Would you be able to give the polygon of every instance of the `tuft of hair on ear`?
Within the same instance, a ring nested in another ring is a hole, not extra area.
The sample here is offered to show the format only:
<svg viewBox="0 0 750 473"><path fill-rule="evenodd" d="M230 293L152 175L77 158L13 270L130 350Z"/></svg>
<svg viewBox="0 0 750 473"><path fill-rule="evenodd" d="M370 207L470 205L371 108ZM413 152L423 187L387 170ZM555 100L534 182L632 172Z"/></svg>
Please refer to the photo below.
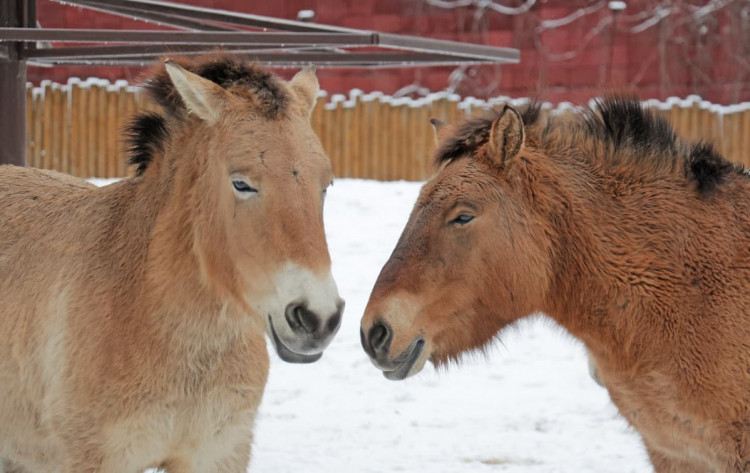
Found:
<svg viewBox="0 0 750 473"><path fill-rule="evenodd" d="M142 85L144 89L151 98L171 114L179 113L185 110L185 106L169 76L166 69L165 60L159 61L146 72ZM192 60L186 57L175 57L170 60L187 70L191 70L194 66Z"/></svg>
<svg viewBox="0 0 750 473"><path fill-rule="evenodd" d="M687 166L692 177L695 181L697 185L698 191L705 194L711 192L724 182L726 176L732 172L736 167L717 152L711 144L706 142L699 142L691 148L687 158Z"/></svg>
<svg viewBox="0 0 750 473"><path fill-rule="evenodd" d="M437 145L444 140L450 135L450 125L434 117L429 119L434 131L435 143Z"/></svg>
<svg viewBox="0 0 750 473"><path fill-rule="evenodd" d="M496 165L500 166L505 164L509 160L518 155L524 144L525 137L523 117L511 106L505 105L501 113L493 122L491 127L488 148L490 160Z"/></svg>

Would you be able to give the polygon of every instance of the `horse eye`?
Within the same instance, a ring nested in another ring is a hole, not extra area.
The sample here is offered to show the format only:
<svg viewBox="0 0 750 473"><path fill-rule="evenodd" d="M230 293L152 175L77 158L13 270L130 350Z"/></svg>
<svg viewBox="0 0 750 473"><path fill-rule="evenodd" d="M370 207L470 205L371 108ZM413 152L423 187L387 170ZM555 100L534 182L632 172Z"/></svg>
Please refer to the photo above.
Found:
<svg viewBox="0 0 750 473"><path fill-rule="evenodd" d="M242 180L233 180L232 183L233 186L236 191L242 193L258 193L257 189L252 187L246 182Z"/></svg>
<svg viewBox="0 0 750 473"><path fill-rule="evenodd" d="M460 225L464 225L468 223L474 219L475 217L471 215L467 214L460 214L449 223L451 223Z"/></svg>

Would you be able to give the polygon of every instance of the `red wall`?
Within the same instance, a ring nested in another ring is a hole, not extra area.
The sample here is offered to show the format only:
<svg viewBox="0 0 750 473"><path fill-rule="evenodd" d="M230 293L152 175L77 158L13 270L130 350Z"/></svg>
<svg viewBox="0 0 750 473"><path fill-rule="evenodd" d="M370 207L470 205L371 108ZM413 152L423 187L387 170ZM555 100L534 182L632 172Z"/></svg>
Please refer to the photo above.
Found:
<svg viewBox="0 0 750 473"><path fill-rule="evenodd" d="M733 1L714 11L703 10L707 2L675 1L664 20L652 22L661 7L670 3L659 0L630 0L625 11L614 16L608 8L593 8L608 3L587 0L569 1L540 0L529 11L515 15L505 15L492 11L478 12L476 6L444 9L428 5L429 0L276 0L272 2L247 2L235 0L191 0L184 3L291 19L302 9L314 9L318 23L517 48L521 50L521 63L516 65L471 67L463 73L462 79L453 83L453 90L461 95L488 96L537 96L553 102L566 101L581 102L608 89L636 91L642 99L697 94L712 102L726 104L750 100L750 3ZM431 68L375 70L319 70L322 88L332 93L344 93L353 88L390 94L411 83L435 91L446 89L453 67ZM39 0L38 17L42 27L135 29L158 28L145 23ZM33 82L48 79L64 82L70 76L136 80L139 70L134 68L71 67L41 68L29 67L28 78ZM565 18L583 7L591 11L566 25L545 29L543 21ZM504 5L522 5L525 0L503 0Z"/></svg>

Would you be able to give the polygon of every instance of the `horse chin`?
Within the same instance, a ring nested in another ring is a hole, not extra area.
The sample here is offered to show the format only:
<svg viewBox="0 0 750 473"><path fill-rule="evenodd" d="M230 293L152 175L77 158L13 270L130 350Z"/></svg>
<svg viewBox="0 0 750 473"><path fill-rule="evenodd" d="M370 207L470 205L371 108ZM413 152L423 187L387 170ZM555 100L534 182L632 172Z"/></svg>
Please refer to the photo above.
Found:
<svg viewBox="0 0 750 473"><path fill-rule="evenodd" d="M268 319L271 337L273 344L280 359L286 362L301 364L312 363L318 360L322 357L322 352L311 354L305 354L294 352L284 344L278 335L275 329L270 316Z"/></svg>
<svg viewBox="0 0 750 473"><path fill-rule="evenodd" d="M427 359L425 347L425 340L421 338L417 338L412 343L398 358L402 360L393 370L383 370L384 377L390 380L398 381L414 375L422 370Z"/></svg>

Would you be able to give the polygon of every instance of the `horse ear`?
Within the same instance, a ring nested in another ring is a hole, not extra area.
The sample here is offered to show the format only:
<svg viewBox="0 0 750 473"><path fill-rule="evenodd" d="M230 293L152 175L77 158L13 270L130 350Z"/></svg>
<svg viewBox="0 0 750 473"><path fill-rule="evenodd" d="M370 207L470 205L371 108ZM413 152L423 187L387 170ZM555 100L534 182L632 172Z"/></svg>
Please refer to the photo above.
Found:
<svg viewBox="0 0 750 473"><path fill-rule="evenodd" d="M319 83L316 75L314 66L308 66L297 73L291 80L289 84L300 100L303 108L303 113L309 118L316 103L318 93L320 89Z"/></svg>
<svg viewBox="0 0 750 473"><path fill-rule="evenodd" d="M436 145L446 138L451 127L446 123L436 118L430 118L430 122L433 127L434 132L435 136L435 143Z"/></svg>
<svg viewBox="0 0 750 473"><path fill-rule="evenodd" d="M490 155L490 159L498 165L501 165L519 154L524 144L525 135L523 121L521 115L512 107L506 105L498 118L492 124L489 141Z"/></svg>
<svg viewBox="0 0 750 473"><path fill-rule="evenodd" d="M203 120L209 123L213 123L219 118L224 107L224 102L226 95L226 91L219 85L198 75L186 70L170 59L166 59L164 63L168 74L175 88L185 104L189 112L194 114Z"/></svg>

